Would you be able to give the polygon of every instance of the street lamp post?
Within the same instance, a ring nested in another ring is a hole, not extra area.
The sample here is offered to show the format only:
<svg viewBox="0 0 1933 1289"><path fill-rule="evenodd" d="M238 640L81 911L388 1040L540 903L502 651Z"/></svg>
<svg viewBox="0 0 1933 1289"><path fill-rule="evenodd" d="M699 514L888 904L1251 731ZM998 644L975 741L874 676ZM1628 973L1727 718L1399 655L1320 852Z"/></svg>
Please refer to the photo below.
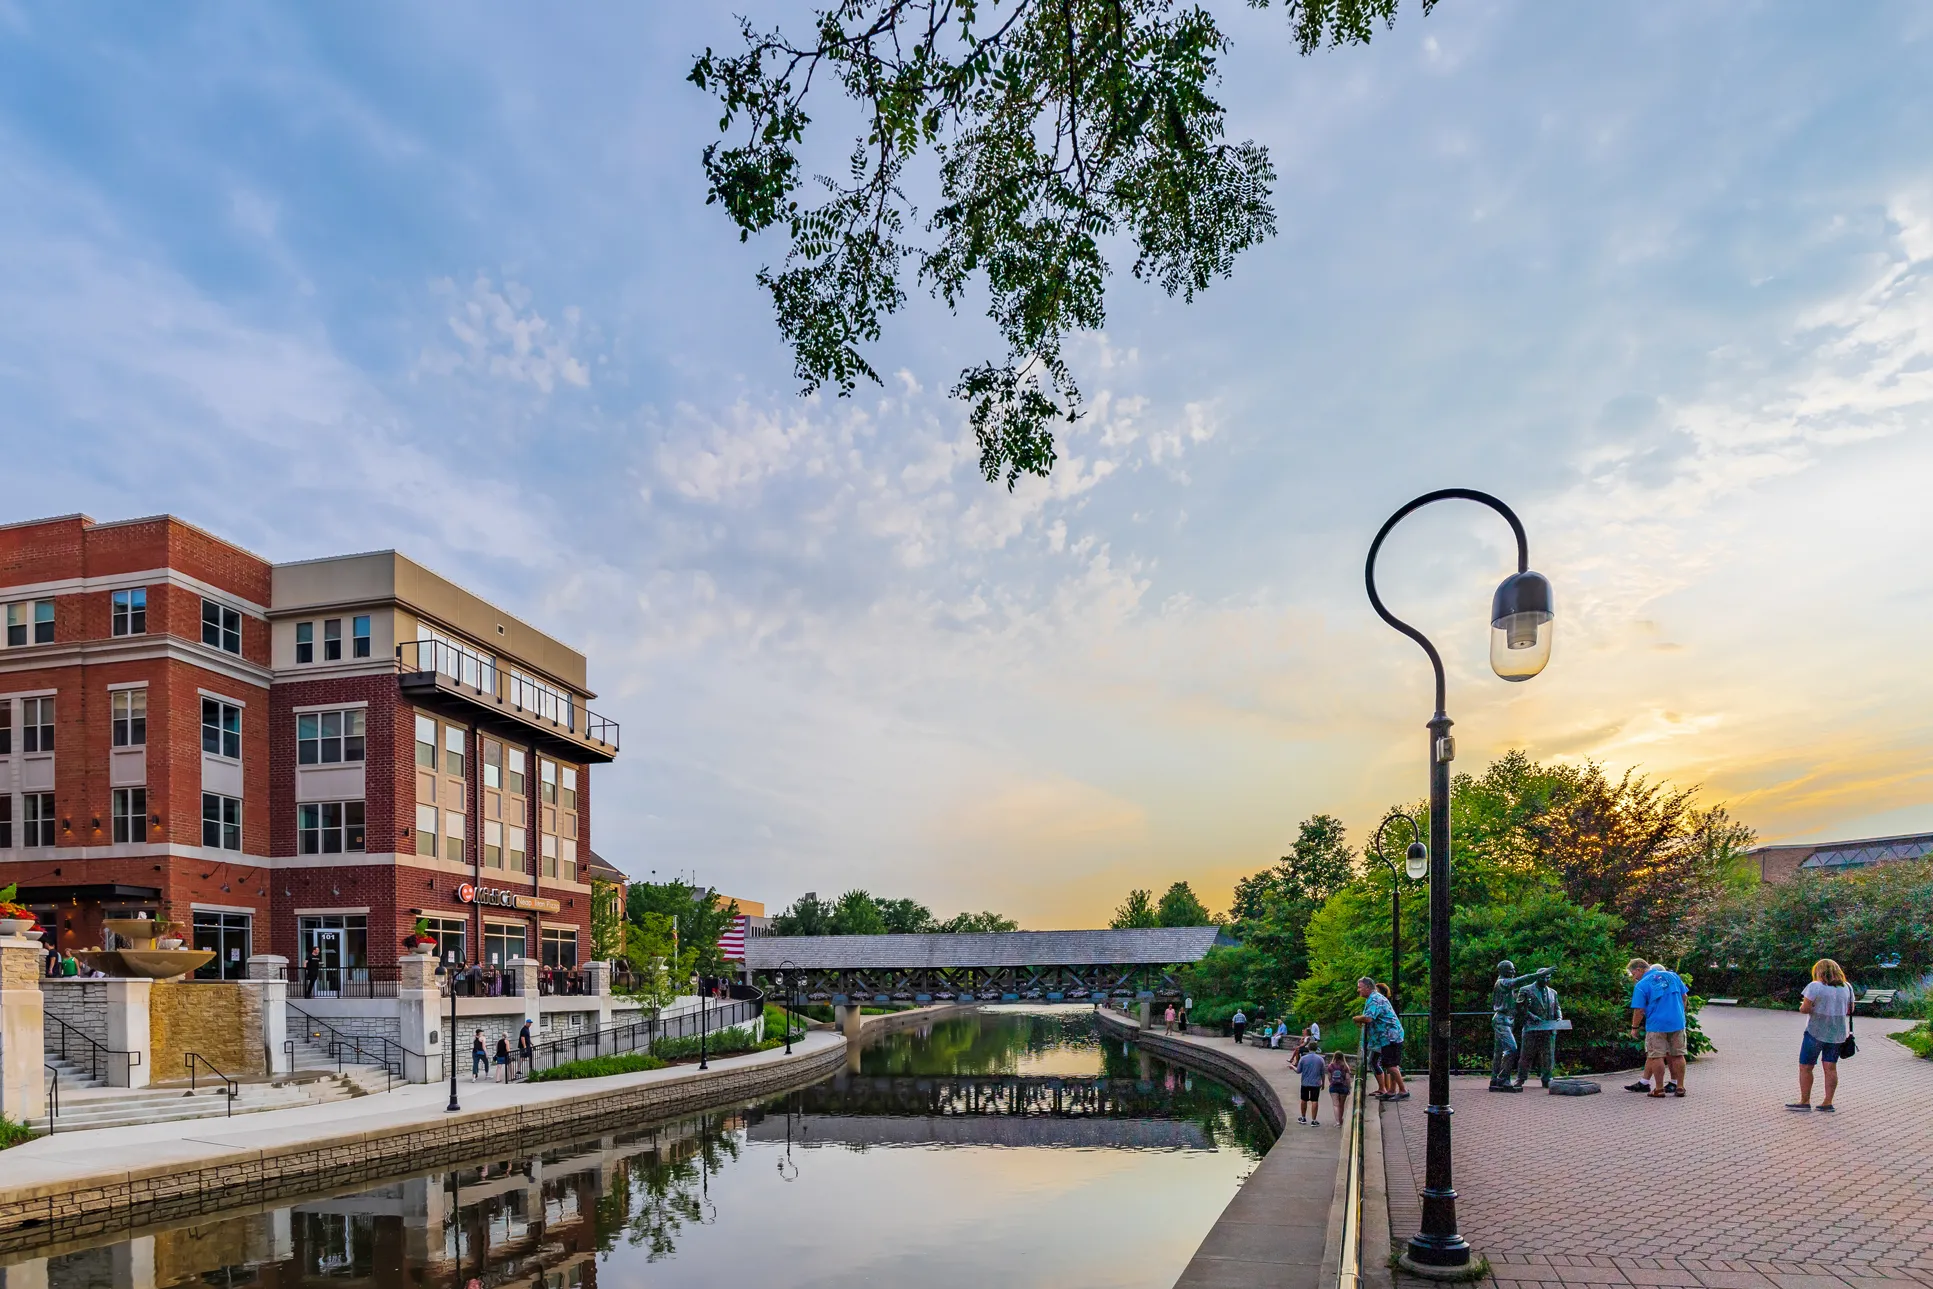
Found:
<svg viewBox="0 0 1933 1289"><path fill-rule="evenodd" d="M782 1010L785 1029L785 1050L787 1055L792 1054L791 1037L791 994L788 983L797 972L796 964L788 959L781 962L777 978L777 982L783 999Z"/></svg>
<svg viewBox="0 0 1933 1289"><path fill-rule="evenodd" d="M1552 596L1548 580L1528 568L1526 535L1520 520L1506 504L1491 495L1470 489L1442 489L1422 495L1400 508L1381 527L1369 549L1364 573L1368 596L1377 614L1389 625L1418 643L1431 661L1435 682L1435 711L1427 726L1430 735L1429 902L1429 1100L1426 1123L1426 1171L1420 1228L1408 1245L1402 1264L1422 1275L1455 1276L1471 1263L1471 1249L1458 1230L1453 1179L1449 1094L1451 857L1450 766L1455 750L1446 708L1445 677L1440 655L1426 636L1388 611L1378 594L1374 577L1377 554L1393 526L1413 512L1436 501L1460 499L1487 505L1508 521L1517 543L1517 572L1500 583L1492 599L1491 665L1504 680L1523 681L1539 673L1548 662L1551 646Z"/></svg>
<svg viewBox="0 0 1933 1289"><path fill-rule="evenodd" d="M1392 881L1392 912L1390 990L1392 1003L1400 1012L1400 896L1399 873L1395 862L1385 853L1382 840L1384 831L1390 824L1399 820L1408 825L1412 839L1407 848L1405 859L1405 871L1415 881L1427 876L1428 865L1427 850L1422 841L1422 832L1414 816L1400 810L1392 810L1378 826L1373 839L1373 849L1390 874Z"/></svg>
<svg viewBox="0 0 1933 1289"><path fill-rule="evenodd" d="M707 1022L706 999L709 987L709 978L699 974L699 985L701 1029L700 1038L701 1042L699 1071L708 1070L707 1041L708 1037Z"/></svg>
<svg viewBox="0 0 1933 1289"><path fill-rule="evenodd" d="M458 1041L456 998L456 985L457 973L449 971L447 963L439 963L436 974L445 976L450 998L450 1037L448 1054L450 1070L450 1098L445 1112L451 1113L460 1112L457 1088L457 1063L456 1052Z"/></svg>

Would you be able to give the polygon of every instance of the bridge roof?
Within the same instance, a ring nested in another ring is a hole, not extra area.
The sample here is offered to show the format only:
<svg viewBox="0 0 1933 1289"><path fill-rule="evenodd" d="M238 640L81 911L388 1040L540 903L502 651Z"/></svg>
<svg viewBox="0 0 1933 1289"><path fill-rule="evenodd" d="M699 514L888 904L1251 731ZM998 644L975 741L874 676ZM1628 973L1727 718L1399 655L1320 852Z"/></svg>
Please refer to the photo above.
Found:
<svg viewBox="0 0 1933 1289"><path fill-rule="evenodd" d="M752 970L772 970L787 960L800 969L887 969L1184 964L1199 961L1214 944L1219 927L1176 928L857 936L757 937L745 943L745 965Z"/></svg>

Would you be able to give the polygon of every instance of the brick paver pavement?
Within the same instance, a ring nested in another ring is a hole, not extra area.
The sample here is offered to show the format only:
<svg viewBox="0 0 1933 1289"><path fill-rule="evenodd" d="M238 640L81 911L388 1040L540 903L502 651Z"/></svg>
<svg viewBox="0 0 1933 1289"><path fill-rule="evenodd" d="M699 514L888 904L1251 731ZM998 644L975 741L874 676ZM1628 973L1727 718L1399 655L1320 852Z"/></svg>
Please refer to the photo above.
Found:
<svg viewBox="0 0 1933 1289"><path fill-rule="evenodd" d="M1630 1077L1602 1076L1603 1094L1580 1098L1487 1092L1481 1078L1451 1080L1459 1222L1466 1239L1492 1262L1497 1289L1557 1289L1588 1285L1679 1286L1724 1289L1933 1289L1933 1066L1883 1035L1904 1024L1859 1018L1860 1051L1847 1063L1836 1115L1791 1113L1781 1107L1796 1096L1796 1060L1802 1022L1796 1013L1708 1007L1701 1018L1718 1051L1691 1064L1685 1099L1651 1099L1621 1090ZM1424 1160L1424 1080L1418 1076L1411 1100L1386 1107L1382 1117L1393 1236L1400 1243L1416 1229ZM1404 1289L1426 1282L1399 1275Z"/></svg>

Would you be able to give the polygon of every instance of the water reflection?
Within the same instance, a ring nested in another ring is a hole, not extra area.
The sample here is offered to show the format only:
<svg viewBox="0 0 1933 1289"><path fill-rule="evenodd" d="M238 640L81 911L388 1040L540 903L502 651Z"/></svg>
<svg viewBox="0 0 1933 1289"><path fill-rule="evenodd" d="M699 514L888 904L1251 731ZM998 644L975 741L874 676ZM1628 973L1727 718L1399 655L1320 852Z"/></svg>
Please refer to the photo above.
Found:
<svg viewBox="0 0 1933 1289"><path fill-rule="evenodd" d="M1265 1125L1219 1085L1098 1041L1085 1014L993 1013L891 1038L863 1055L861 1071L761 1105L559 1147L526 1159L504 1160L24 1260L4 1268L4 1289L155 1289L177 1285L338 1286L595 1289L601 1275L613 1284L696 1285L746 1280L782 1285L894 1283L917 1276L925 1284L1168 1285L1269 1139ZM873 1234L854 1239L856 1218Z"/></svg>

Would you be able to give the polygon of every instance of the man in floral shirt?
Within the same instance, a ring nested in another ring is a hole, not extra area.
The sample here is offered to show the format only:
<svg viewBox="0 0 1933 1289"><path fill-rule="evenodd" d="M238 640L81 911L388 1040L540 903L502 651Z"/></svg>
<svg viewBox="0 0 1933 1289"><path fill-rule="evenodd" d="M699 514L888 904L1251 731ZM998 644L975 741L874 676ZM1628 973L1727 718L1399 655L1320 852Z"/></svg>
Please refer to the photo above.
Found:
<svg viewBox="0 0 1933 1289"><path fill-rule="evenodd" d="M1373 977L1363 976L1357 982L1358 993L1364 1000L1362 1012L1353 1018L1363 1030L1367 1050L1373 1055L1381 1055L1378 1070L1379 1093L1374 1094L1381 1099L1406 1099L1409 1095L1403 1084L1400 1070L1404 1032L1401 1022L1388 998L1379 992Z"/></svg>

